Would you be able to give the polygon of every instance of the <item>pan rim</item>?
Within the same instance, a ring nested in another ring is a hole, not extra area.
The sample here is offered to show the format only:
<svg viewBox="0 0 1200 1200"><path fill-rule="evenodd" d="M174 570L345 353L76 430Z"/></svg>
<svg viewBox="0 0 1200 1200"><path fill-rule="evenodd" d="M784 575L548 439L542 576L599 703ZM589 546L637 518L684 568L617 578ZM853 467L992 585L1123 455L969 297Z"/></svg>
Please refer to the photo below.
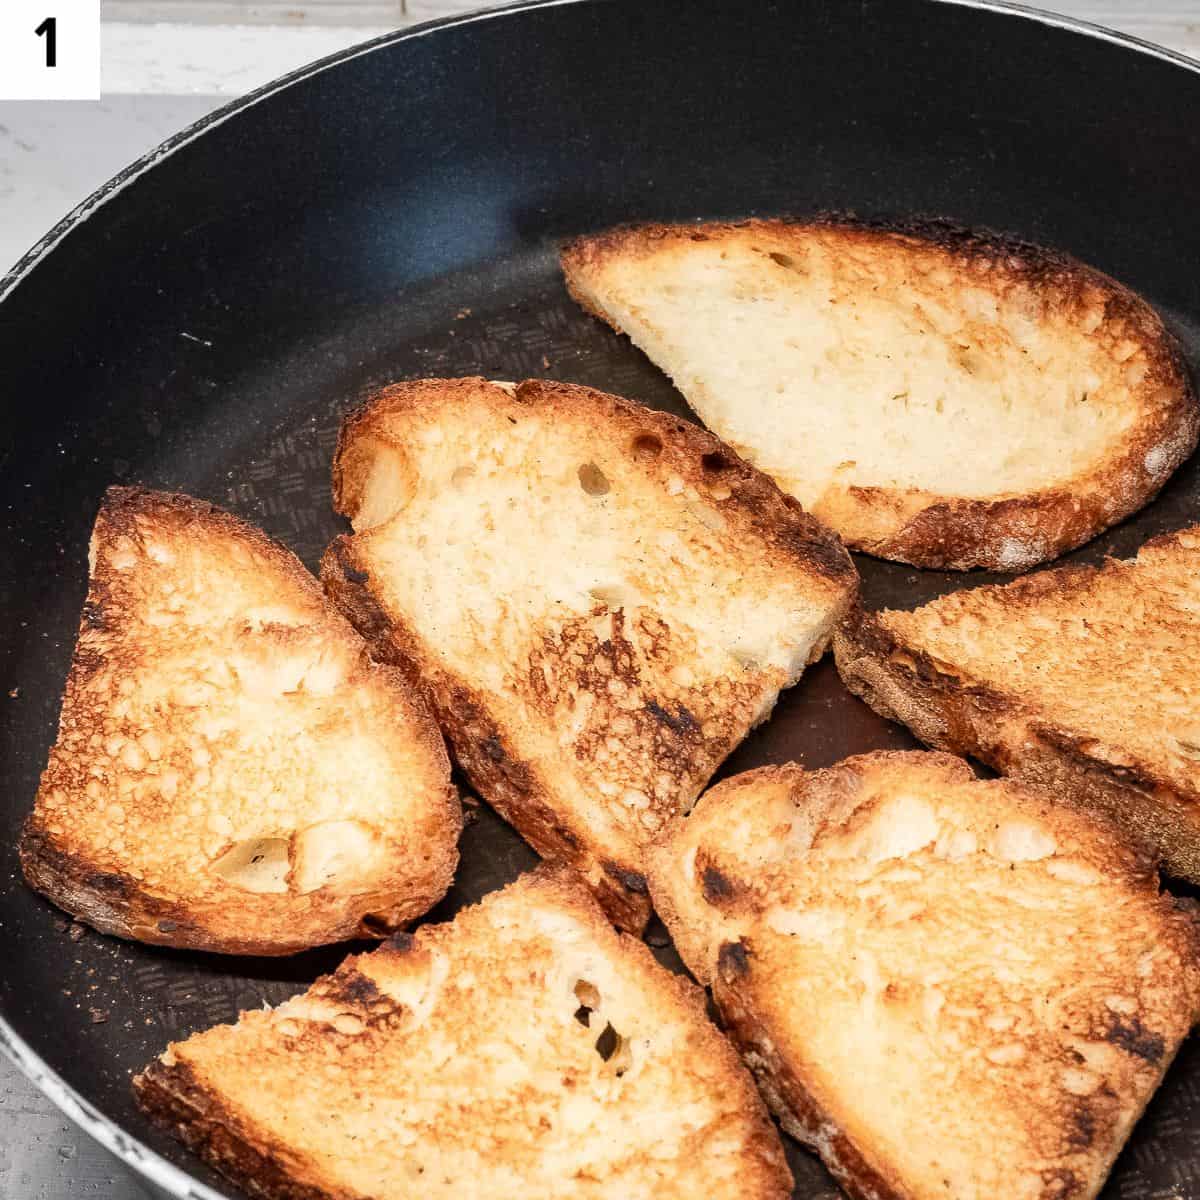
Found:
<svg viewBox="0 0 1200 1200"><path fill-rule="evenodd" d="M217 126L291 86L331 68L400 41L420 38L447 29L515 15L524 11L602 2L606 0L516 0L495 8L438 19L386 33L302 66L220 107L181 130L138 159L90 194L41 237L0 279L0 303L77 227L152 167ZM1194 74L1200 74L1200 61L1149 41L1078 18L1050 12L1012 0L922 0L927 3L988 11L1075 33L1157 59Z"/></svg>
<svg viewBox="0 0 1200 1200"><path fill-rule="evenodd" d="M399 42L421 38L448 29L503 18L538 9L611 2L607 0L517 0L494 8L434 20L380 35L296 69L224 105L184 128L129 165L72 209L0 277L0 304L74 230L154 166L212 129L287 88L341 64ZM10 1061L63 1114L130 1169L177 1200L230 1200L229 1195L200 1182L188 1171L173 1164L111 1118L90 1104L36 1053L0 1010L0 1055ZM1050 27L1059 28L1152 58L1200 76L1200 60L1131 35L1088 21L1009 0L921 0L926 4L983 10Z"/></svg>

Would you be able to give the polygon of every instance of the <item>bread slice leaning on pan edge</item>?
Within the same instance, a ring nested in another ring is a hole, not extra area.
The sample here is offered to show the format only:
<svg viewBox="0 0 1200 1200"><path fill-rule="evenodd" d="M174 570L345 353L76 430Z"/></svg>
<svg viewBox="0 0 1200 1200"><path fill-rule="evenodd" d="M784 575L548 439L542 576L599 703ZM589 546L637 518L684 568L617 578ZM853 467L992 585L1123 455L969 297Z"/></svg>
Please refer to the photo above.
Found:
<svg viewBox="0 0 1200 1200"><path fill-rule="evenodd" d="M792 1184L778 1135L734 1050L706 1019L701 990L657 964L643 944L614 931L577 877L565 870L543 867L442 924L399 935L372 953L350 958L333 974L273 1010L244 1012L235 1026L219 1026L172 1045L133 1082L146 1113L252 1195L270 1200L399 1200L464 1196L644 1200L665 1196L703 1196L718 1200L787 1200Z"/></svg>
<svg viewBox="0 0 1200 1200"><path fill-rule="evenodd" d="M1175 344L1152 307L1119 283L1063 255L1013 240L937 224L891 229L845 224L761 220L734 224L631 227L577 239L561 255L568 287L582 306L624 333L669 375L705 424L839 533L851 548L929 568L1016 571L1058 556L1145 505L1195 447L1199 419L1193 391Z"/></svg>
<svg viewBox="0 0 1200 1200"><path fill-rule="evenodd" d="M188 497L130 488L111 488L100 507L89 550L90 579L55 743L18 850L27 881L63 909L105 933L178 947L245 954L281 954L356 936L382 936L428 910L447 891L455 868L462 815L443 742L423 702L395 668L372 664L365 645L293 554L235 516Z"/></svg>
<svg viewBox="0 0 1200 1200"><path fill-rule="evenodd" d="M811 773L794 764L753 771L721 782L670 830L653 852L650 876L653 897L692 973L711 984L720 1013L786 1131L815 1148L850 1196L868 1200L1088 1200L1097 1194L1118 1152L1200 1012L1200 917L1194 903L1159 893L1154 870L1109 826L1009 780L977 781L964 761L941 754L876 752Z"/></svg>
<svg viewBox="0 0 1200 1200"><path fill-rule="evenodd" d="M846 685L882 715L904 723L925 743L978 758L1003 773L1048 786L1059 800L1109 815L1172 874L1200 881L1200 532L1200 526L1150 540L1133 560L1107 560L1102 567L1061 567L1001 586L962 590L911 611L856 612L834 642L839 670Z"/></svg>
<svg viewBox="0 0 1200 1200"><path fill-rule="evenodd" d="M505 386L480 379L420 380L387 388L344 422L334 466L334 502L356 529L327 550L321 572L330 594L371 641L379 658L404 663L425 685L456 756L475 788L546 858L571 863L585 876L611 917L625 929L641 930L649 914L641 851L666 820L691 802L719 764L825 647L856 592L857 575L837 538L713 437L686 421L586 388L538 380Z"/></svg>

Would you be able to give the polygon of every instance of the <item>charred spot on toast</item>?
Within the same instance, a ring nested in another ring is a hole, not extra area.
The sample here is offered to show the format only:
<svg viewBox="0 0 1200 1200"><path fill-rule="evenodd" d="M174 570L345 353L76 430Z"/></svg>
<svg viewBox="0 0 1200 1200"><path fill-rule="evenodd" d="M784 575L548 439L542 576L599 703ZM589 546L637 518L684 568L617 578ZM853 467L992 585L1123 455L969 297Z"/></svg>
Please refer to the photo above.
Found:
<svg viewBox="0 0 1200 1200"><path fill-rule="evenodd" d="M412 949L414 944L414 937L411 933L402 930L395 933L387 940L386 945L389 949L401 954L409 953Z"/></svg>
<svg viewBox="0 0 1200 1200"><path fill-rule="evenodd" d="M1057 1167L1041 1171L1042 1189L1041 1200L1064 1200L1079 1193L1080 1181L1074 1171L1061 1167Z"/></svg>
<svg viewBox="0 0 1200 1200"><path fill-rule="evenodd" d="M132 882L128 877L117 873L102 871L89 872L83 882L83 886L89 890L113 899L129 899L134 893Z"/></svg>
<svg viewBox="0 0 1200 1200"><path fill-rule="evenodd" d="M106 620L104 608L101 599L93 598L85 601L82 612L82 623L86 628L97 631L105 629Z"/></svg>
<svg viewBox="0 0 1200 1200"><path fill-rule="evenodd" d="M725 984L732 984L747 977L749 973L748 953L743 942L741 940L734 942L723 942L718 953L718 973Z"/></svg>
<svg viewBox="0 0 1200 1200"><path fill-rule="evenodd" d="M1126 1018L1114 1013L1107 1029L1103 1035L1105 1041L1152 1066L1158 1065L1163 1059L1166 1048L1165 1039L1159 1034L1147 1029L1136 1014Z"/></svg>
<svg viewBox="0 0 1200 1200"><path fill-rule="evenodd" d="M604 860L601 865L605 873L628 892L638 895L648 895L648 885L645 875L635 871L624 868L610 860Z"/></svg>
<svg viewBox="0 0 1200 1200"><path fill-rule="evenodd" d="M706 901L715 906L719 906L734 896L735 892L735 886L731 880L715 866L709 865L702 870L702 893Z"/></svg>
<svg viewBox="0 0 1200 1200"><path fill-rule="evenodd" d="M846 549L838 538L824 529L792 497L786 497L785 502L790 499L795 506L792 520L779 529L777 539L780 545L803 563L811 566L833 581L857 579L857 573Z"/></svg>
<svg viewBox="0 0 1200 1200"><path fill-rule="evenodd" d="M1097 1131L1097 1118L1090 1105L1081 1103L1071 1108L1064 1137L1067 1149L1074 1153L1085 1151L1090 1148L1095 1139Z"/></svg>
<svg viewBox="0 0 1200 1200"><path fill-rule="evenodd" d="M654 700L648 700L645 704L645 710L654 718L673 732L679 734L685 734L690 733L698 729L699 725L695 717L685 705L678 703L674 715Z"/></svg>
<svg viewBox="0 0 1200 1200"><path fill-rule="evenodd" d="M321 565L321 581L347 619L384 661L395 661L395 654L390 650L391 636L391 624L383 609L366 586L370 578L354 565L349 539L343 536L336 539L326 552Z"/></svg>
<svg viewBox="0 0 1200 1200"><path fill-rule="evenodd" d="M358 971L349 972L341 983L340 996L343 1000L369 1009L377 1006L382 1002L392 1005L391 999L381 991L372 979Z"/></svg>

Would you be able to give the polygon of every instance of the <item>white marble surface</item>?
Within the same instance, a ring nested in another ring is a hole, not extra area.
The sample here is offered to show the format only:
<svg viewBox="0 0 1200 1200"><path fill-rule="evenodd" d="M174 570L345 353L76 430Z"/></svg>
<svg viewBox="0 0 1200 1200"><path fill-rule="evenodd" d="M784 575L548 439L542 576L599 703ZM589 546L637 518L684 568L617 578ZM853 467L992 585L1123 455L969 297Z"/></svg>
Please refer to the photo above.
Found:
<svg viewBox="0 0 1200 1200"><path fill-rule="evenodd" d="M222 26L167 24L106 23L102 28L102 89L104 94L155 94L216 96L234 99L295 69L386 32L405 23L398 20L394 25L361 25L326 27Z"/></svg>
<svg viewBox="0 0 1200 1200"><path fill-rule="evenodd" d="M0 102L0 271L1 275L61 217L130 162L225 101L217 96L117 95L96 102L16 103Z"/></svg>

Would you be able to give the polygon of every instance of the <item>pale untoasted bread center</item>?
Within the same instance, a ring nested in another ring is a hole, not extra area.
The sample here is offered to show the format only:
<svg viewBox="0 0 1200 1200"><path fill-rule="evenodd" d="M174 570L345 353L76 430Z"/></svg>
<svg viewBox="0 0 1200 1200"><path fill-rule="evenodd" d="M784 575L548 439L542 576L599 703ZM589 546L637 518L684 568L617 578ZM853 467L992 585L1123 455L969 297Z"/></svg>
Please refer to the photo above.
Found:
<svg viewBox="0 0 1200 1200"><path fill-rule="evenodd" d="M468 680L510 716L522 756L545 765L567 809L578 805L600 844L628 848L654 832L772 704L779 688L796 679L831 622L830 590L797 570L780 570L779 559L724 516L719 505L732 494L719 461L693 463L691 477L662 466L666 452L658 433L582 428L579 416L538 414L485 386L480 401L430 413L404 411L389 419L388 436L370 435L349 448L365 477L356 496L358 540L388 607L410 625L445 667Z"/></svg>
<svg viewBox="0 0 1200 1200"><path fill-rule="evenodd" d="M1106 315L1100 290L1083 310L1003 277L968 279L953 261L935 250L855 249L816 231L804 239L761 231L687 242L668 239L644 252L605 257L580 272L575 285L668 372L707 425L814 511L828 489L855 486L921 489L934 494L981 498L1026 493L1063 481L1105 458L1139 413L1133 396L1148 373L1145 352L1135 339L1097 331Z"/></svg>

